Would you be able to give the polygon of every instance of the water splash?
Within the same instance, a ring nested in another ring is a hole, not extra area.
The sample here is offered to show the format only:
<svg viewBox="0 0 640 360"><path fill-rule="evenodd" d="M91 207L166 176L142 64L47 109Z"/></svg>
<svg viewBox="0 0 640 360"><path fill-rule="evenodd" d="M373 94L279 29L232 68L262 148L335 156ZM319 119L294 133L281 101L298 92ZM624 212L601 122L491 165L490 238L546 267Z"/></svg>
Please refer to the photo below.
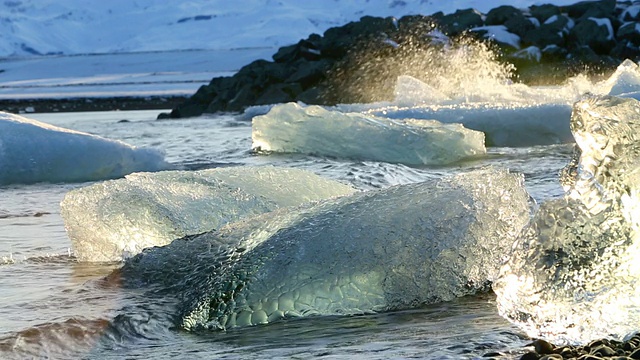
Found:
<svg viewBox="0 0 640 360"><path fill-rule="evenodd" d="M478 94L472 90L482 88L486 91L511 82L516 68L511 64L498 61L498 56L492 49L490 43L479 41L471 37L463 37L453 40L440 36L435 36L436 27L428 22L418 22L400 28L398 33L393 34L394 45L390 47L387 36L362 43L352 49L342 62L331 70L328 77L328 90L325 95L327 102L362 103L389 100L393 99L396 80L400 75L410 76L419 80L449 97L465 97L472 98Z"/></svg>
<svg viewBox="0 0 640 360"><path fill-rule="evenodd" d="M626 334L636 330L640 319L640 289L636 286L640 275L640 265L637 260L640 250L640 101L607 96L599 97L594 96L577 103L573 109L571 128L577 143L573 161L562 171L561 178L566 194L564 198L543 203L535 217L515 244L512 256L502 268L494 289L498 295L498 307L501 314L524 329L530 336L543 337L559 343L585 343L595 338L605 337L622 338Z"/></svg>

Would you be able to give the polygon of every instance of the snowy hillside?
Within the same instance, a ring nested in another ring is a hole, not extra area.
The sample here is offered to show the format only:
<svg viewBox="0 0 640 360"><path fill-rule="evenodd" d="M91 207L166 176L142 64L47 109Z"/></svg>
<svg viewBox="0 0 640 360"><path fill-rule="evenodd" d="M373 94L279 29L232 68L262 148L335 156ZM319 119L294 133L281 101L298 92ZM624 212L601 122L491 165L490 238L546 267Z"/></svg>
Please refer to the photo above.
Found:
<svg viewBox="0 0 640 360"><path fill-rule="evenodd" d="M0 57L51 54L76 54L157 51L196 49L232 49L250 47L277 47L294 43L312 33L323 33L327 28L358 19L364 15L400 17L409 14L429 14L439 11L449 13L459 9L472 7L485 12L494 7L503 4L525 7L538 3L570 4L575 0L536 1L518 0L415 0L411 1L395 0L316 0L312 1L288 0L194 0L190 1L144 0L5 0L0 3Z"/></svg>

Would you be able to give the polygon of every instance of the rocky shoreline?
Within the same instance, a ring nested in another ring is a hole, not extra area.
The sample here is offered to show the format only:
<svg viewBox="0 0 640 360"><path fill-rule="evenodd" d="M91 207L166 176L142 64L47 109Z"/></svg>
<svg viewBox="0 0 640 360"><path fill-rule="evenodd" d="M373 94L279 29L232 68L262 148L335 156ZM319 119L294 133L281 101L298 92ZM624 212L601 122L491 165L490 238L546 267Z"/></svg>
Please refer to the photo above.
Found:
<svg viewBox="0 0 640 360"><path fill-rule="evenodd" d="M34 99L0 99L0 108L4 111L17 114L28 113L76 112L95 111L136 110L163 110L170 109L186 101L189 98L185 96L151 96L149 97L108 97L86 98Z"/></svg>
<svg viewBox="0 0 640 360"><path fill-rule="evenodd" d="M515 81L536 85L561 83L569 77L581 73L604 75L616 68L624 59L640 60L640 3L629 1L600 0L579 2L568 6L543 5L520 9L507 5L498 7L483 14L473 9L463 9L451 14L411 15L397 19L365 16L358 21L329 29L321 35L313 34L295 44L282 47L272 56L272 61L257 60L243 67L233 76L213 78L208 85L202 85L192 97L173 96L43 99L0 99L0 109L15 113L38 112L101 111L113 110L172 109L169 113L161 113L158 118L177 118L198 116L204 113L227 112L239 112L250 106L299 101L309 104L328 105L344 103L390 100L393 95L393 79L401 74L402 66L394 67L407 52L428 48L432 39L423 35L437 30L454 41L481 40L495 52L497 61L514 65L513 77ZM344 91L344 84L368 77L377 79L380 88L374 93L361 94L356 91Z"/></svg>
<svg viewBox="0 0 640 360"><path fill-rule="evenodd" d="M176 118L197 116L206 113L243 111L248 106L300 101L308 104L331 105L338 103L364 102L390 100L393 92L393 81L386 81L401 75L392 64L402 62L403 51L423 50L434 44L423 35L437 30L451 39L474 39L484 41L496 52L498 61L515 65L514 79L529 84L557 84L578 73L600 74L612 70L624 59L637 60L640 56L640 4L610 0L580 2L567 6L543 5L520 9L510 6L500 6L484 14L472 9L459 10L452 14L437 13L426 16L418 15L406 16L399 19L364 16L359 21L328 29L323 35L313 34L293 45L282 47L272 57L273 61L257 60L245 66L233 76L215 78L186 101L177 106L169 113L161 114L158 118ZM374 94L363 95L340 87L348 81L357 81L364 78L377 78L380 89ZM379 65L383 63L388 66L382 72Z"/></svg>
<svg viewBox="0 0 640 360"><path fill-rule="evenodd" d="M534 341L529 345L532 349L521 356L519 360L557 360L568 359L591 360L610 359L623 360L640 359L640 333L636 333L626 341L619 341L603 339L595 340L588 344L583 346L557 346L546 341L539 339ZM487 353L482 358L495 359L499 359L504 358L504 354L498 353Z"/></svg>

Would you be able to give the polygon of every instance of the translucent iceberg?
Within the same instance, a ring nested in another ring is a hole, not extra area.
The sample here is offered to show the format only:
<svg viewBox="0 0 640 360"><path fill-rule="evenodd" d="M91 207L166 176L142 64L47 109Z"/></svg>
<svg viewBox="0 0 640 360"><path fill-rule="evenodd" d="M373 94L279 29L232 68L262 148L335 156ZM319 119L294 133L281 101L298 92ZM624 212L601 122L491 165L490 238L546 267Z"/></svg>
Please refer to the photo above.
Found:
<svg viewBox="0 0 640 360"><path fill-rule="evenodd" d="M121 274L126 279L142 279L145 283L161 284L178 293L183 302L179 324L184 329L221 328L267 323L290 316L357 314L406 308L448 300L488 288L488 283L496 277L499 267L517 235L530 218L528 193L524 190L522 177L505 171L488 168L433 181L358 193L308 206L283 209L228 225L218 231L174 241L165 247L150 249L126 262Z"/></svg>
<svg viewBox="0 0 640 360"><path fill-rule="evenodd" d="M458 123L469 129L484 132L486 146L515 147L568 143L574 141L569 126L569 121L571 114L571 105L559 103L535 104L524 104L512 103L508 104L492 103L465 103L463 104L404 106L388 105L367 109L362 109L362 113L372 116L383 116L393 119L411 118L416 119L434 119L440 122L451 124ZM356 110L348 107L344 111Z"/></svg>
<svg viewBox="0 0 640 360"><path fill-rule="evenodd" d="M133 147L123 142L112 140L89 134L57 127L9 113L0 112L0 185L19 183L24 184L40 182L81 182L117 178L136 171L155 171L167 169L171 166L164 161L164 155L157 150Z"/></svg>
<svg viewBox="0 0 640 360"><path fill-rule="evenodd" d="M136 173L117 180L109 181L70 191L61 203L61 213L76 256L80 261L119 261L136 254L148 247L166 245L175 239L212 230L247 216L261 214L283 207L354 193L354 189L338 182L326 179L304 170L272 167L229 167L191 172L183 171L170 171L155 173Z"/></svg>
<svg viewBox="0 0 640 360"><path fill-rule="evenodd" d="M565 198L542 204L535 217L515 244L511 257L501 270L500 277L494 286L501 314L524 329L531 336L544 337L556 342L585 343L596 338L607 337L621 338L629 332L636 331L640 318L640 261L640 115L640 101L604 96L590 98L577 103L573 110L571 125L577 145L573 161L563 171L562 182L566 192Z"/></svg>
<svg viewBox="0 0 640 360"><path fill-rule="evenodd" d="M439 165L452 163L470 157L485 153L484 136L481 132L469 130L458 124L442 124L436 121L420 121L411 119L393 120L381 117L329 110L319 106L304 106L294 103L275 105L267 114L254 117L252 124L253 148L265 151L312 154L316 155L419 165Z"/></svg>

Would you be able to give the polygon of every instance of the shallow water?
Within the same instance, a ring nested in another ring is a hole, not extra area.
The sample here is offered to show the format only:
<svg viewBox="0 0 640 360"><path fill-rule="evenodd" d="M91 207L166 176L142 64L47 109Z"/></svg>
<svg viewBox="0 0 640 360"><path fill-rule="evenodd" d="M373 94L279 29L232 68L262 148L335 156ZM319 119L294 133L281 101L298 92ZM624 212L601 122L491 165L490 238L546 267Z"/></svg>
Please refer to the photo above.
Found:
<svg viewBox="0 0 640 360"><path fill-rule="evenodd" d="M515 357L527 342L525 335L496 314L495 295L489 294L402 312L352 317L313 317L218 333L184 333L161 326L153 319L138 319L126 310L141 306L163 308L164 304L155 304L138 291L119 288L116 278L104 279L118 264L79 264L74 259L60 214L59 203L67 191L89 183L79 184L41 184L0 187L0 358L46 357L59 358L244 358L427 358L475 358L494 351L504 352L506 358ZM445 167L409 167L404 165L310 157L303 155L256 155L251 153L251 123L229 115L176 120L155 121L156 111L114 112L95 113L34 114L29 117L56 125L125 141L133 145L156 147L165 150L167 160L177 168L196 169L230 165L277 165L301 168L365 189L428 180L492 164L523 173L530 193L538 201L562 195L557 173L570 159L571 145L559 145L524 148L490 148L486 156ZM134 318L135 321L118 322L123 317ZM136 324L132 329L121 324Z"/></svg>

